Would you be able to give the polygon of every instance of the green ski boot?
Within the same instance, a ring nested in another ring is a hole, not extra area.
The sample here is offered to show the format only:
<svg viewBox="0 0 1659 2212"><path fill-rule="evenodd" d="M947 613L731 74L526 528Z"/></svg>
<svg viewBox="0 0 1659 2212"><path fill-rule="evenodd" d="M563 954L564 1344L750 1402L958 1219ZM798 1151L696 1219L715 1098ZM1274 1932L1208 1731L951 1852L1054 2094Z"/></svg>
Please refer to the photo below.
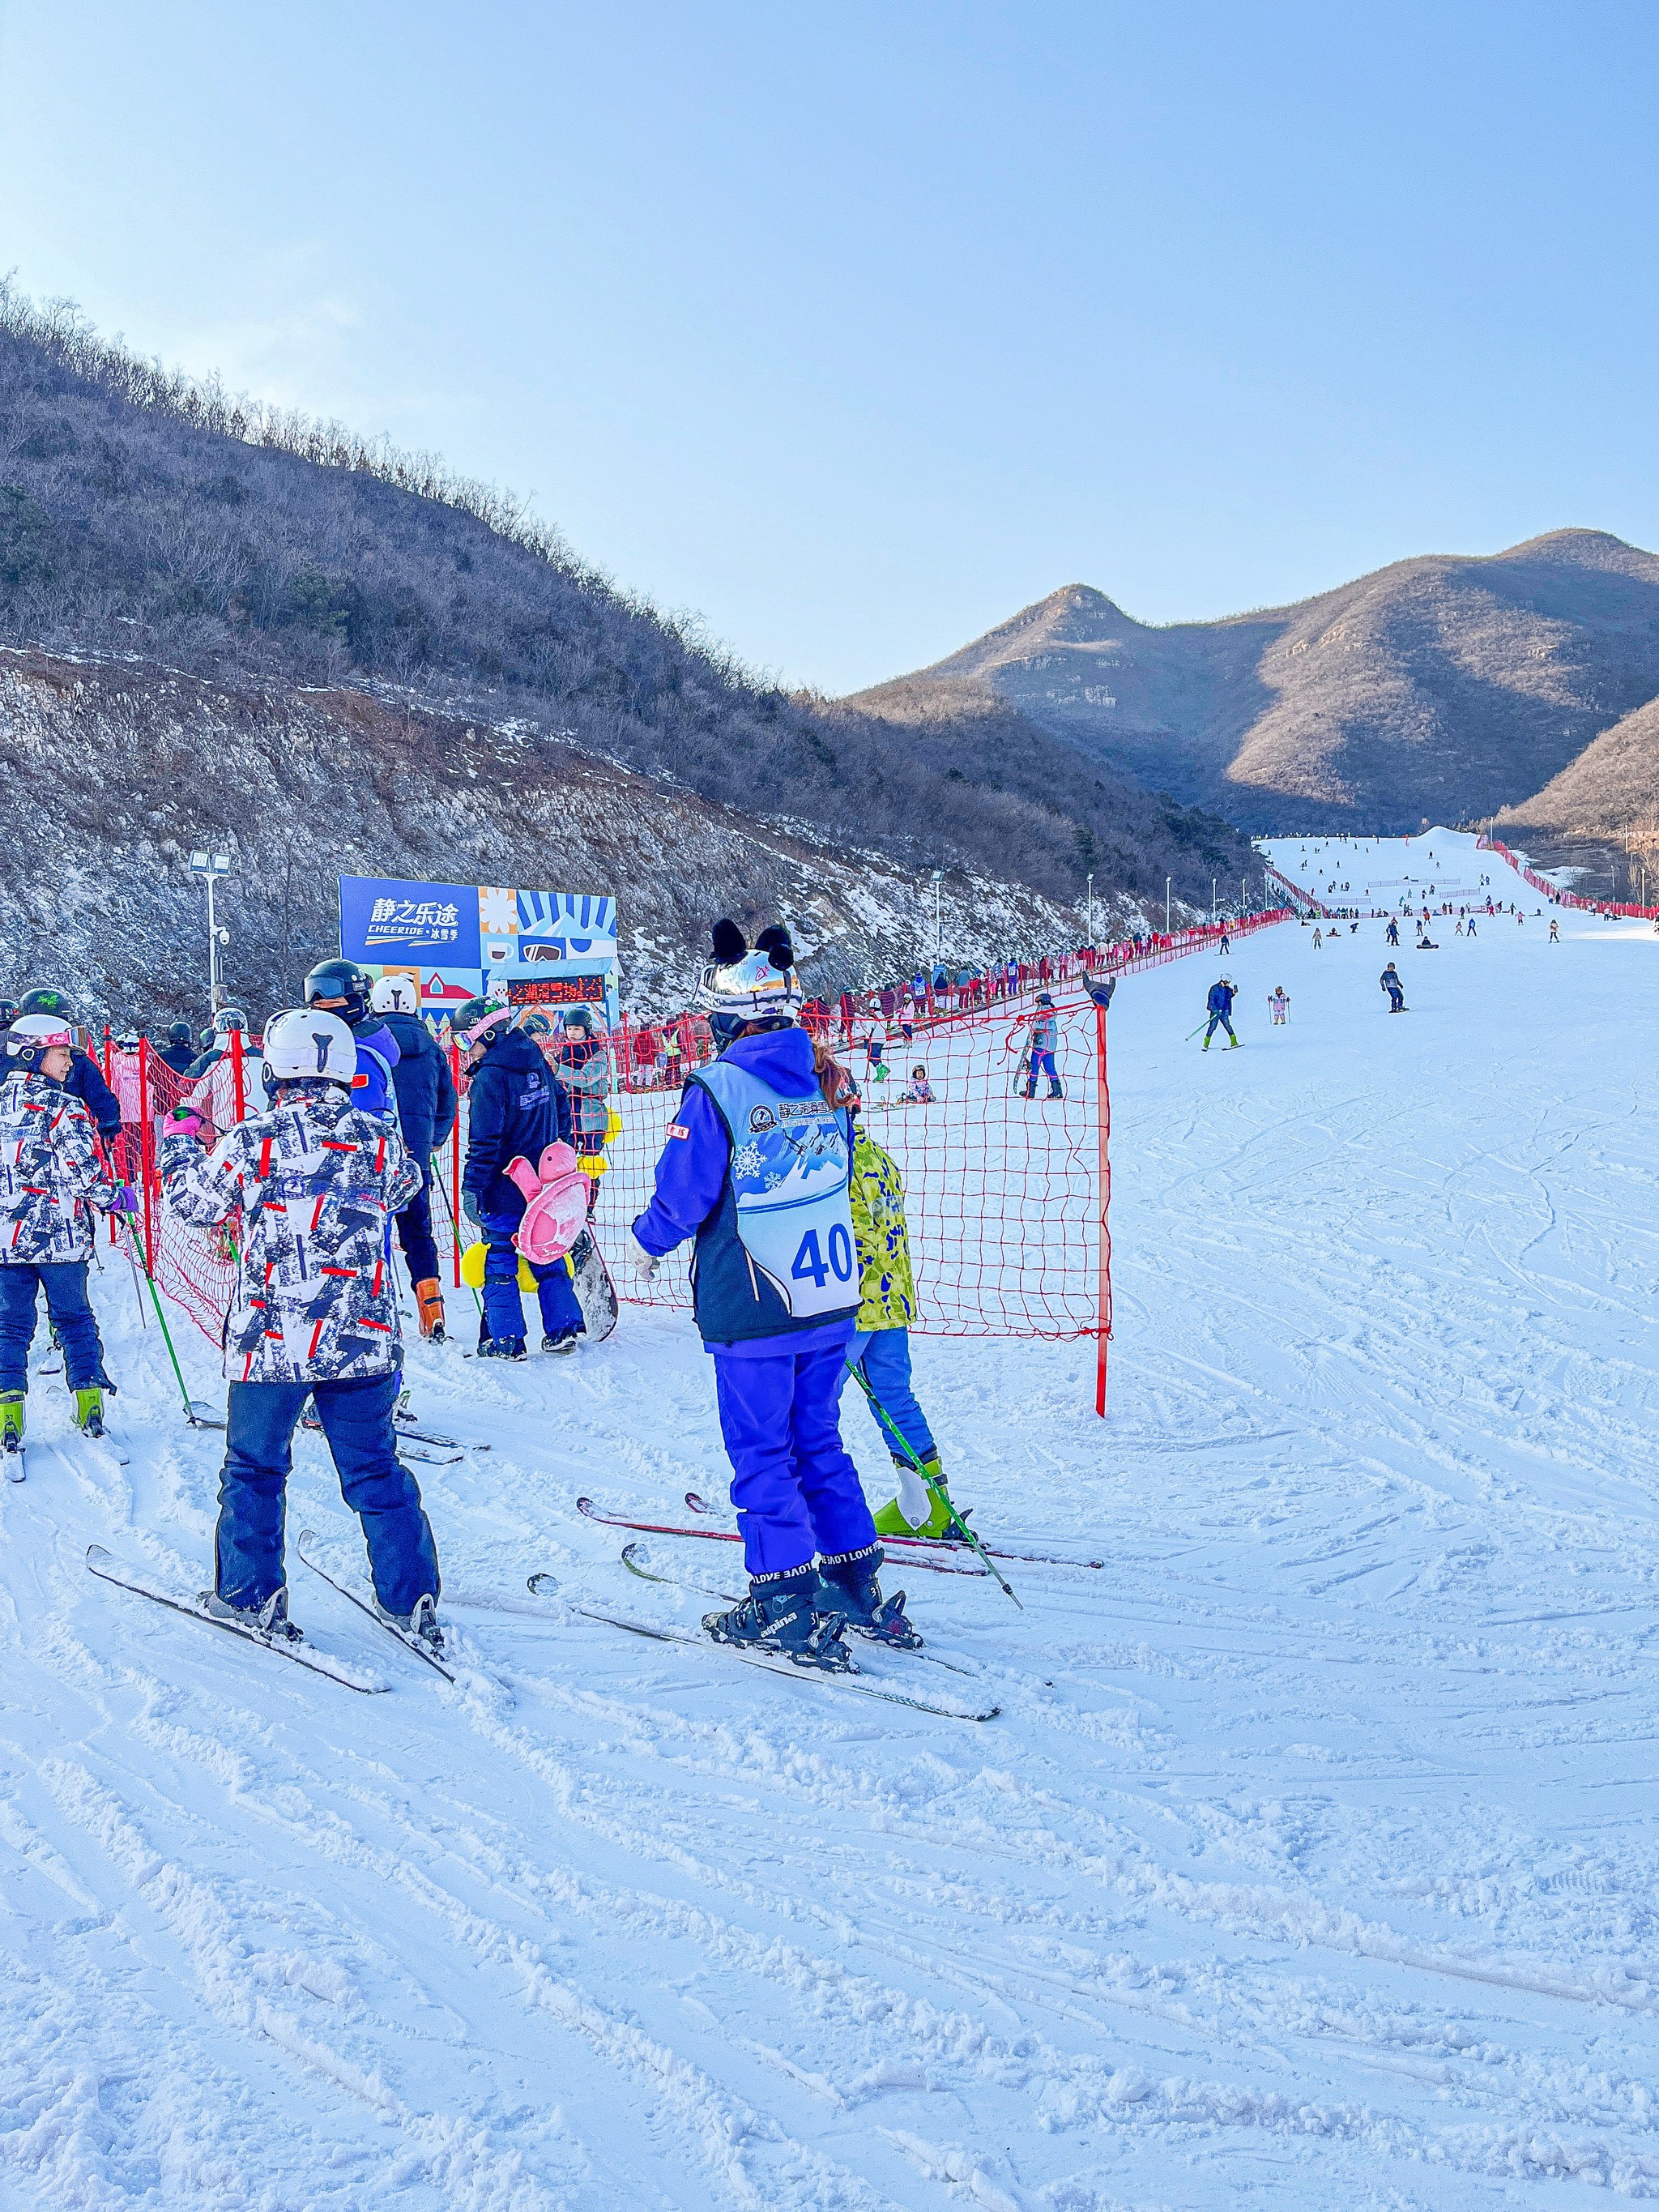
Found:
<svg viewBox="0 0 1659 2212"><path fill-rule="evenodd" d="M22 1392L0 1393L0 1450L9 1453L21 1452L24 1437L26 1394Z"/></svg>
<svg viewBox="0 0 1659 2212"><path fill-rule="evenodd" d="M105 1434L103 1416L104 1407L102 1387L96 1383L75 1390L76 1425L82 1433L93 1437L100 1437Z"/></svg>
<svg viewBox="0 0 1659 2212"><path fill-rule="evenodd" d="M931 1480L926 1482L907 1462L894 1460L899 1480L899 1493L874 1515L874 1524L878 1535L921 1536L946 1540L961 1530L961 1517L949 1500L938 1455L936 1451L923 1457L920 1464Z"/></svg>

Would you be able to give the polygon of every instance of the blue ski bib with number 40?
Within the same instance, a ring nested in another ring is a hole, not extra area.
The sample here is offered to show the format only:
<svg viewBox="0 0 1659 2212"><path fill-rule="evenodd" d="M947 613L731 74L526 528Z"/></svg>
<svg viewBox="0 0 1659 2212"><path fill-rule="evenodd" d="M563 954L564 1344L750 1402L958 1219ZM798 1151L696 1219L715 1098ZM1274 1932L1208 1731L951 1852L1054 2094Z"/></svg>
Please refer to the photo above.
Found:
<svg viewBox="0 0 1659 2212"><path fill-rule="evenodd" d="M695 1077L719 1106L732 1137L731 1180L738 1236L754 1267L769 1279L793 1319L811 1319L856 1308L860 1292L850 1201L850 1152L846 1115L828 1107L820 1095L789 1099L732 1062L717 1060Z"/></svg>

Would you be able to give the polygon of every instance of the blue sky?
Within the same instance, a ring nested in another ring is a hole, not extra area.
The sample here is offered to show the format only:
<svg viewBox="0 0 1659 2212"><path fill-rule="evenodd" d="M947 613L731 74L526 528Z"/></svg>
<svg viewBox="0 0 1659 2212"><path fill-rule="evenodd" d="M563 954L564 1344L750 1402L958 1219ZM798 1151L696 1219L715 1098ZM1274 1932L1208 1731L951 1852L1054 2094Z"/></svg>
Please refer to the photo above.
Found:
<svg viewBox="0 0 1659 2212"><path fill-rule="evenodd" d="M1093 582L1147 621L1212 616L1301 596L1408 553L1486 550L1570 523L1659 545L1655 362L1659 360L1659 8L1612 0L1544 6L1067 5L526 4L313 0L0 0L0 264L37 296L67 295L142 350L422 449L529 495L586 558L786 678L838 691L926 663L1066 581Z"/></svg>

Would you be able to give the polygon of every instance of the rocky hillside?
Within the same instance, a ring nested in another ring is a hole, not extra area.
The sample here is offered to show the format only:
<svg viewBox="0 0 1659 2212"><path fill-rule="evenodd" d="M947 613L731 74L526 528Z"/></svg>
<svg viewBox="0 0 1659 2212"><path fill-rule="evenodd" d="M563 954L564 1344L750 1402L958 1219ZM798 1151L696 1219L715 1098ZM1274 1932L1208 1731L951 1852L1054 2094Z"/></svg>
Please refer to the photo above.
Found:
<svg viewBox="0 0 1659 2212"><path fill-rule="evenodd" d="M0 991L57 981L117 1021L205 1016L204 894L186 868L192 845L228 848L235 866L217 896L230 991L258 1016L291 1000L307 966L337 946L336 877L342 872L615 892L620 904L627 997L638 1011L681 1004L711 917L725 911L751 925L784 914L795 927L806 977L819 990L886 978L933 951L933 888L884 860L658 784L532 731L396 706L349 686L313 690L204 678L139 662L103 663L0 649L0 893L9 921L0 945ZM1077 917L1029 890L956 869L942 884L943 941L953 957L976 958L1074 941Z"/></svg>
<svg viewBox="0 0 1659 2212"><path fill-rule="evenodd" d="M1470 819L1525 805L1628 716L1659 696L1659 558L1599 532L1560 531L1487 558L1432 556L1403 562L1299 605L1215 622L1156 628L1138 623L1095 589L1068 586L930 669L858 696L852 706L908 720L924 693L945 714L965 685L985 686L1086 759L1252 829L1413 830L1424 820Z"/></svg>
<svg viewBox="0 0 1659 2212"><path fill-rule="evenodd" d="M977 710L931 719L928 729L782 692L754 678L589 569L501 495L327 427L229 399L100 342L70 313L38 312L0 283L0 641L69 656L140 657L274 703L298 686L372 692L391 713L429 711L475 727L517 726L538 739L514 763L520 776L578 752L635 770L660 787L805 831L838 851L880 853L890 868L921 875L938 867L1019 885L1057 906L1079 905L1091 870L1100 893L1143 882L1207 903L1212 875L1236 878L1249 855L1225 825L1171 806L1148 811L1138 789L1031 722L1013 744ZM50 785L23 793L41 817L57 804ZM507 817L535 794L500 795Z"/></svg>

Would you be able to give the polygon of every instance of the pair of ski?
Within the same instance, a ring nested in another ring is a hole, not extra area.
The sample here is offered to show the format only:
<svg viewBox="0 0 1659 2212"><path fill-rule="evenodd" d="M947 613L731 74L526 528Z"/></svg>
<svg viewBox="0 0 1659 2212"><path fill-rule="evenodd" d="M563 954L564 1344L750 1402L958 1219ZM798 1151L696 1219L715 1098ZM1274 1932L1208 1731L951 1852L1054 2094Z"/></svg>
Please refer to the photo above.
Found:
<svg viewBox="0 0 1659 2212"><path fill-rule="evenodd" d="M958 1540L883 1535L879 1540L884 1550L899 1554L906 1563L934 1572L981 1577L988 1570L933 1555L940 1553L974 1557L975 1549ZM648 1522L604 1511L590 1497L577 1499L577 1510L597 1522L642 1534L732 1542L741 1542L739 1533L732 1529ZM1103 1570L1105 1563L1101 1559L1016 1551L987 1544L981 1547L987 1559L1059 1567ZM684 1495L685 1506L694 1514L710 1520L720 1519L720 1511L693 1491Z"/></svg>
<svg viewBox="0 0 1659 2212"><path fill-rule="evenodd" d="M64 1436L45 1439L24 1440L0 1453L0 1465L9 1483L21 1484L27 1480L29 1455L40 1449L43 1443L64 1451L76 1443L85 1444L118 1466L130 1465L131 1455L104 1429L97 1433L75 1429Z"/></svg>
<svg viewBox="0 0 1659 2212"><path fill-rule="evenodd" d="M265 1633L249 1623L224 1619L208 1611L201 1597L185 1595L118 1560L102 1545L89 1546L85 1560L89 1571L107 1583L289 1659L351 1690L369 1694L386 1692L391 1686L301 1638L281 1638ZM370 1602L325 1566L307 1549L318 1541L313 1531L301 1530L296 1547L302 1564L368 1617L380 1630L452 1683L457 1679L449 1668L419 1639L384 1619Z"/></svg>
<svg viewBox="0 0 1659 2212"><path fill-rule="evenodd" d="M833 1672L800 1666L784 1655L717 1641L708 1636L578 1606L574 1609L583 1618L647 1638L720 1652L743 1663L794 1680L845 1690L935 1717L983 1723L997 1717L1002 1708L995 1704L981 1708L939 1703L859 1679L862 1672L855 1662L845 1671ZM734 1603L739 1601L732 1594L653 1571L641 1563L637 1543L624 1547L622 1561L630 1572L645 1580ZM897 1656L922 1660L958 1674L971 1675L972 1670L928 1652L915 1650ZM532 1595L550 1595L556 1586L553 1577L537 1573L527 1579Z"/></svg>
<svg viewBox="0 0 1659 2212"><path fill-rule="evenodd" d="M419 1462L435 1465L452 1465L464 1457L465 1447L455 1438L416 1427L394 1415L394 1428L400 1455ZM308 1432L323 1433L323 1425L313 1407L308 1407L301 1424Z"/></svg>

